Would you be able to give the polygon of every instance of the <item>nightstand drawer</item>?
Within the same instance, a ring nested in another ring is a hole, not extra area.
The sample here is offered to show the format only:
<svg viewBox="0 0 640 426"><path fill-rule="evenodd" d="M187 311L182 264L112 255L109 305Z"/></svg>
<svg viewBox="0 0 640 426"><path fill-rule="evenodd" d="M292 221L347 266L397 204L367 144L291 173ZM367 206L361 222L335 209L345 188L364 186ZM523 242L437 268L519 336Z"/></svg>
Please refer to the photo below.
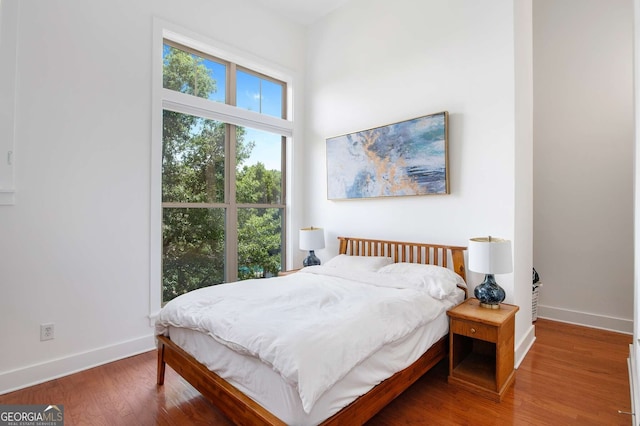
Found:
<svg viewBox="0 0 640 426"><path fill-rule="evenodd" d="M461 335L490 342L497 342L498 338L498 328L496 327L472 321L452 319L451 324L451 332Z"/></svg>

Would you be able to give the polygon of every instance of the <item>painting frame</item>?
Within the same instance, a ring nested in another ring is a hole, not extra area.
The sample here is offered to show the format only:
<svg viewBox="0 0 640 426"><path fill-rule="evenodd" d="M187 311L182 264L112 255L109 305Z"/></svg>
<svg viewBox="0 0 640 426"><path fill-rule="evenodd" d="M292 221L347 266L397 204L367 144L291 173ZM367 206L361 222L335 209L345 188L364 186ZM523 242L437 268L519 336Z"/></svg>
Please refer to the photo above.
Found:
<svg viewBox="0 0 640 426"><path fill-rule="evenodd" d="M448 111L443 111L390 124L326 139L327 187L327 200L345 200L409 196L434 195L449 195L448 134Z"/></svg>

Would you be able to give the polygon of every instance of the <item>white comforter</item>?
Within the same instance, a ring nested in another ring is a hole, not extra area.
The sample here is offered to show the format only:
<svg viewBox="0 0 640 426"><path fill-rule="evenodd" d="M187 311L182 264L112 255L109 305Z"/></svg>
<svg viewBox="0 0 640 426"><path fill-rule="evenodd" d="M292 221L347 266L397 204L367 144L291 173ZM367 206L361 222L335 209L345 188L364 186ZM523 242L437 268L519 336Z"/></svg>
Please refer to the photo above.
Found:
<svg viewBox="0 0 640 426"><path fill-rule="evenodd" d="M298 273L275 279L250 280L198 289L174 299L163 308L156 323L156 333L168 335L168 326L188 328L206 333L232 350L257 357L269 365L298 390L304 409L308 414L319 397L358 364L384 345L401 339L418 327L432 320L445 309L445 304L431 297L427 291L412 289L405 276L361 272L355 273L316 265Z"/></svg>

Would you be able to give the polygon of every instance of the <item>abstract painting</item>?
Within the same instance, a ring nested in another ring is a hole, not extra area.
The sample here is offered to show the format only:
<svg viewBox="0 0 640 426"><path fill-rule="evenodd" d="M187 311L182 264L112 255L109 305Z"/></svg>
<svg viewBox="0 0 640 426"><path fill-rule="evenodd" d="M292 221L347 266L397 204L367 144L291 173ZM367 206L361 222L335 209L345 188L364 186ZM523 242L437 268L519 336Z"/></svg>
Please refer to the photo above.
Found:
<svg viewBox="0 0 640 426"><path fill-rule="evenodd" d="M327 139L327 184L328 199L333 200L439 194L449 194L448 176L447 137L448 115L446 111L384 126L348 134Z"/></svg>

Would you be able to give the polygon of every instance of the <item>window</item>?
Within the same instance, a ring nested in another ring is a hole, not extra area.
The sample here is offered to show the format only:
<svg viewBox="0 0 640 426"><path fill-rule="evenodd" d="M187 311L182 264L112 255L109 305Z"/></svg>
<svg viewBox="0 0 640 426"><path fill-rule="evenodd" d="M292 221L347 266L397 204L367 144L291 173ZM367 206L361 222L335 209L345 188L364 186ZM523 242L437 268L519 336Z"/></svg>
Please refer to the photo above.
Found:
<svg viewBox="0 0 640 426"><path fill-rule="evenodd" d="M160 237L151 240L162 248L154 252L161 257L160 276L162 287L160 302L164 303L181 294L201 287L242 279L275 276L285 263L286 195L286 142L293 126L286 118L287 83L242 65L208 53L201 43L191 43L163 36L162 47L162 88L158 88L162 125L154 139L161 139L161 153L156 154L152 168L159 176L151 181L161 185Z"/></svg>

